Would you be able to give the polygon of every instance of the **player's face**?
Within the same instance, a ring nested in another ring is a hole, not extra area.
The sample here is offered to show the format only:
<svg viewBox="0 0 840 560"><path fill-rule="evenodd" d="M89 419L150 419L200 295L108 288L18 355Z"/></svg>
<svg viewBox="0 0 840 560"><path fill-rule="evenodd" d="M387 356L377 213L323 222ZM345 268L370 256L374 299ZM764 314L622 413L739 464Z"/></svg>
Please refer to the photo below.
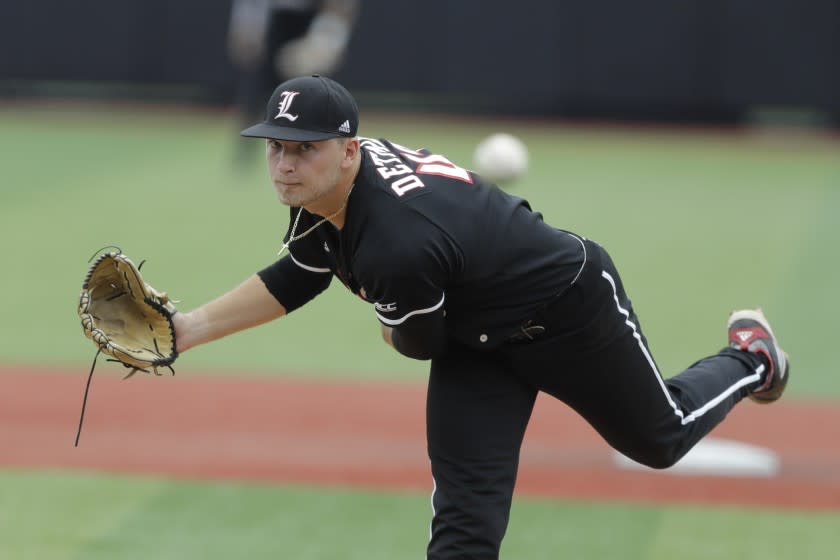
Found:
<svg viewBox="0 0 840 560"><path fill-rule="evenodd" d="M330 197L336 189L341 173L345 152L343 148L345 141L336 139L313 142L302 142L268 139L266 147L266 153L270 175L280 200L284 205L309 207L313 205L318 206L320 201L329 210Z"/></svg>

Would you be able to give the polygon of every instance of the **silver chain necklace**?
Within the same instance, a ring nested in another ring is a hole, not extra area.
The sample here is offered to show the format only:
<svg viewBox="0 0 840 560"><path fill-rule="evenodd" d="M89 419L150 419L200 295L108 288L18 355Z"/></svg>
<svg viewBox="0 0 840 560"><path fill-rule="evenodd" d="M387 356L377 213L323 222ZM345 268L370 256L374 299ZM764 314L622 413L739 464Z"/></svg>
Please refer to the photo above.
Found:
<svg viewBox="0 0 840 560"><path fill-rule="evenodd" d="M303 209L303 207L300 208L293 223L288 241L284 242L277 254L278 257L288 250L291 243L305 237L325 222L339 215L347 206L349 199L349 197L355 185L355 182L349 189L342 205L337 211L322 219L302 233L296 236L294 233L297 228Z"/></svg>

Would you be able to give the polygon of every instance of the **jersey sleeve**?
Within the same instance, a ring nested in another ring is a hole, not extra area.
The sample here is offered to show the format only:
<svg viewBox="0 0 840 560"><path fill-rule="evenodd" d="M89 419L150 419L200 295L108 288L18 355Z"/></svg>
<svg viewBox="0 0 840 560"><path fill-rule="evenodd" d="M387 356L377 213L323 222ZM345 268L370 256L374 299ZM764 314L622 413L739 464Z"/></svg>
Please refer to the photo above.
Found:
<svg viewBox="0 0 840 560"><path fill-rule="evenodd" d="M319 222L311 214L300 208L292 208L289 227L283 239L284 243L288 245L289 256L296 265L302 269L313 273L328 274L332 273L329 260L324 251L320 239L314 232L296 239L292 239L292 235L298 237Z"/></svg>
<svg viewBox="0 0 840 560"><path fill-rule="evenodd" d="M397 328L417 317L443 311L445 302L445 266L434 252L426 249L392 252L384 250L378 255L375 262L363 266L361 271L376 271L368 277L362 276L361 283L367 294L367 299L373 302L376 315L381 323L391 327Z"/></svg>
<svg viewBox="0 0 840 560"><path fill-rule="evenodd" d="M284 244L288 244L289 254L261 270L257 274L271 294L282 304L288 313L302 306L327 288L332 280L332 271L317 236L311 234L289 242L293 235L298 236L312 226L313 218L309 213L299 208L291 208L290 226L284 237Z"/></svg>
<svg viewBox="0 0 840 560"><path fill-rule="evenodd" d="M446 322L445 318L446 288L452 277L459 269L462 259L453 241L418 212L408 211L401 214L397 219L391 218L385 222L389 227L377 233L378 245L376 251L366 253L354 266L367 300L373 304L376 316L381 323L393 329L392 338L395 349L405 356L417 359L435 358L445 347ZM395 223L399 226L396 230L391 228Z"/></svg>
<svg viewBox="0 0 840 560"><path fill-rule="evenodd" d="M396 328L392 329L392 342L395 349L404 356L420 360L432 359L441 354L446 346L445 316L443 310L438 310L430 313L416 315Z"/></svg>
<svg viewBox="0 0 840 560"><path fill-rule="evenodd" d="M291 256L286 256L256 273L268 290L285 309L287 313L299 308L325 290L331 282L332 274L327 274L310 271L295 264Z"/></svg>
<svg viewBox="0 0 840 560"><path fill-rule="evenodd" d="M392 338L395 349L404 356L422 360L434 358L445 348L445 266L434 252L425 249L418 251L404 251L397 254L382 254L373 268L379 272L370 281L362 280L362 284L366 291L368 300L373 302L376 315L381 323L393 329Z"/></svg>

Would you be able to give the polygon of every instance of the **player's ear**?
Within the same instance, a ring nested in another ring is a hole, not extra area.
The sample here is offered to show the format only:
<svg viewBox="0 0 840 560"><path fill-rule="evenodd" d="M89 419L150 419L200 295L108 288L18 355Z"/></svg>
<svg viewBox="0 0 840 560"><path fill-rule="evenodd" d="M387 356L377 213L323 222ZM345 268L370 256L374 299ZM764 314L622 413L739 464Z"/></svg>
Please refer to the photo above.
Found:
<svg viewBox="0 0 840 560"><path fill-rule="evenodd" d="M347 138L339 139L339 142L343 142L342 151L343 149L343 156L342 167L348 167L352 165L358 155L360 147L358 138Z"/></svg>

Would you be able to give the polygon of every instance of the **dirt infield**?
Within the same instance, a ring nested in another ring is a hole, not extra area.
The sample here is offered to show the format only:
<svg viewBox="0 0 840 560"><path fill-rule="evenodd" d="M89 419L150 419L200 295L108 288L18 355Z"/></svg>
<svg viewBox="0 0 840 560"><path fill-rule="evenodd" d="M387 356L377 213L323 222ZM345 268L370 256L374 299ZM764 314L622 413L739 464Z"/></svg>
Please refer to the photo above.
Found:
<svg viewBox="0 0 840 560"><path fill-rule="evenodd" d="M177 377L153 378L141 375L122 383L115 365L101 365L92 385L80 447L73 447L86 373L0 367L0 467L85 469L112 472L155 474L186 478L208 478L344 485L429 492L432 484L424 442L424 389L422 385L201 377L180 372ZM670 472L628 470L618 467L614 454L584 422L562 404L541 396L524 443L517 493L523 495L591 500L751 505L840 511L840 405L785 400L768 407L744 403L711 436L740 441L771 450L779 459L775 476L678 476Z"/></svg>

